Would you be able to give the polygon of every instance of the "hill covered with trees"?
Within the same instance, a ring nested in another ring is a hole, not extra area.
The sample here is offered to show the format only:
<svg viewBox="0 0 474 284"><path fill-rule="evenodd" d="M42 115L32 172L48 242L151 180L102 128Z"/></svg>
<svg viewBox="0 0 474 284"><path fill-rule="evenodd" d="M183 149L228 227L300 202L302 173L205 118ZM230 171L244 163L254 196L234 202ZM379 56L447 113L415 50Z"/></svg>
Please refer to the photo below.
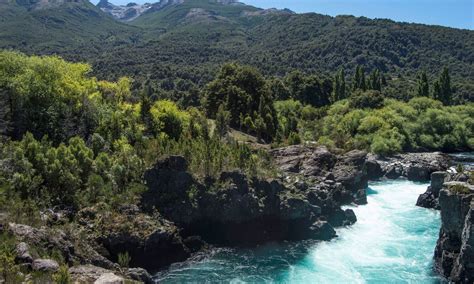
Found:
<svg viewBox="0 0 474 284"><path fill-rule="evenodd" d="M65 3L44 9L29 9L14 1L2 1L0 47L17 49L33 54L59 54L70 60L90 62L98 77L111 80L124 76L133 77L137 84L133 85L134 90L139 88L141 83L149 79L155 88L168 92L179 93L185 84L189 90L193 86L202 86L213 79L217 67L226 62L233 61L254 66L266 76L284 76L295 69L308 74L316 73L328 75L342 68L351 76L357 65L362 65L369 72L376 69L391 75L391 79L406 76L410 80L402 80L390 84L399 92L408 93L414 85L415 77L419 70L425 70L429 79L434 79L441 67L449 67L458 95L470 100L473 88L474 31L396 22L388 20L373 20L348 16L330 17L312 13L304 14L294 14L289 11L265 10L245 5L223 4L218 1L199 0L180 2L157 10L151 9L127 24L119 23L87 2Z"/></svg>

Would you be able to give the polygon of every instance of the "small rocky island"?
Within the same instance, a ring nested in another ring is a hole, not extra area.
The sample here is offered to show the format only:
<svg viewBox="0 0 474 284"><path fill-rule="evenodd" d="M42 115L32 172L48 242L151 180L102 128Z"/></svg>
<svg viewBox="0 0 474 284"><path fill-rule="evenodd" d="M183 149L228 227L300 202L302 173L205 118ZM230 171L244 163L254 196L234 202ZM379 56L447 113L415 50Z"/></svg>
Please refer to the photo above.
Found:
<svg viewBox="0 0 474 284"><path fill-rule="evenodd" d="M427 181L431 178L431 184L427 193L420 197L419 205L441 209L443 222L435 256L437 271L450 279L463 281L472 276L471 221L474 215L471 203L473 186L466 183L466 176L460 175L453 176L445 172L449 165L448 157L440 153L414 153L382 158L357 150L338 155L323 147L297 145L270 150L279 174L274 180L248 176L238 171L221 173L220 178L200 180L188 172L186 159L181 156L171 156L160 160L144 174L148 189L142 195L141 206L123 206L114 214L99 205L81 210L74 216L78 221L77 233L72 234L55 228L54 224L61 223L71 212L57 209L43 213L50 226L38 228L13 223L3 224L0 228L14 234L18 240L16 260L34 271L56 271L59 265L51 259L39 259L32 247L41 247L60 254L72 267L69 272L76 281L104 283L109 277L152 283L151 274L175 262L184 261L195 253L213 246L252 246L272 241L315 239L328 240L337 236L335 228L350 225L358 220L352 209L342 210L341 206L349 204L367 204L366 189L369 180L405 178L415 181ZM131 268L125 269L117 264L125 251Z"/></svg>

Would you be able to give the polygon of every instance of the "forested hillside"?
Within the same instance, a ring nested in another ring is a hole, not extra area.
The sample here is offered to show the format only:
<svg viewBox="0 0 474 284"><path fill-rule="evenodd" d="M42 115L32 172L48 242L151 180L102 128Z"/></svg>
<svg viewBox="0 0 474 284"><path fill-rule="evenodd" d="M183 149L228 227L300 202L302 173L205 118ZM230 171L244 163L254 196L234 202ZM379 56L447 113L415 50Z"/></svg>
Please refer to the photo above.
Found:
<svg viewBox="0 0 474 284"><path fill-rule="evenodd" d="M96 76L112 80L125 75L133 77L136 82L134 89L140 87L140 83L150 79L155 88L179 93L178 83L183 80L189 85L202 86L214 77L216 68L225 62L234 61L255 66L265 75L283 76L296 69L306 73L330 74L343 67L350 76L357 65L362 65L369 72L375 69L389 73L395 79L399 76L406 76L412 79L390 84L398 91L409 92L418 70L426 70L429 79L433 79L443 66L450 69L459 96L472 100L474 69L474 31L415 24L398 23L388 20L373 20L349 16L331 17L315 14L295 14L288 11L264 10L244 5L228 5L206 0L200 0L171 5L157 11L151 9L127 25L119 23L87 2L67 3L46 9L28 10L14 1L2 2L0 45L36 54L58 53L68 59L86 61L93 64Z"/></svg>
<svg viewBox="0 0 474 284"><path fill-rule="evenodd" d="M329 240L337 235L333 227L352 225L357 219L354 212L340 206L367 203L367 152L373 153L383 161L397 153L431 151L458 152L474 150L474 31L343 16L335 18L316 14L296 14L286 10L264 10L226 0L164 1L159 9L149 9L133 21L123 24L85 0L0 0L0 190L0 282L69 283L81 278L86 283L117 275L152 284L151 273L188 258L197 252L208 253L209 244L234 245L308 239ZM405 162L425 176L434 171L432 155L428 155L430 170Z"/></svg>

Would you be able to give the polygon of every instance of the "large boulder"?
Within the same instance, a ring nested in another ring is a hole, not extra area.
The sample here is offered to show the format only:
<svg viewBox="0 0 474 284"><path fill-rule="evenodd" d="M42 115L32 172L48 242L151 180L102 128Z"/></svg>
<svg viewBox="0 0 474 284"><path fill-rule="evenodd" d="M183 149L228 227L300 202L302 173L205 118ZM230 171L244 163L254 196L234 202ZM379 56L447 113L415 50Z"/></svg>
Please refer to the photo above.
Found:
<svg viewBox="0 0 474 284"><path fill-rule="evenodd" d="M126 276L131 279L143 283L147 284L151 284L155 283L152 278L152 277L145 269L139 268L129 268L126 272Z"/></svg>
<svg viewBox="0 0 474 284"><path fill-rule="evenodd" d="M32 264L32 268L34 271L45 272L53 273L57 271L59 269L59 265L55 260L47 259L35 259Z"/></svg>
<svg viewBox="0 0 474 284"><path fill-rule="evenodd" d="M93 283L99 279L101 278L101 276L114 273L114 271L99 267L92 265L88 264L90 265L82 265L71 267L69 269L69 273L74 283Z"/></svg>
<svg viewBox="0 0 474 284"><path fill-rule="evenodd" d="M30 249L28 244L24 242L20 242L20 243L16 245L16 249L15 250L16 254L15 261L18 263L32 263L33 261L33 257L31 256Z"/></svg>
<svg viewBox="0 0 474 284"><path fill-rule="evenodd" d="M96 284L125 284L125 280L124 278L113 273L106 273L102 275L93 283Z"/></svg>
<svg viewBox="0 0 474 284"><path fill-rule="evenodd" d="M78 213L78 221L82 224L100 224L100 228L97 228L89 226L87 233L99 245L104 249L98 249L105 257L116 263L120 254L128 253L131 259L129 265L132 267L142 267L151 271L156 271L161 268L174 262L182 261L189 257L190 253L188 249L183 243L177 227L171 222L158 215L152 217L148 215L141 213L138 207L130 205L121 207L118 212L103 211L98 208L86 208Z"/></svg>
<svg viewBox="0 0 474 284"><path fill-rule="evenodd" d="M366 166L367 176L369 180L377 180L383 177L384 173L382 169L380 164L374 159L373 158L371 159L367 159L366 164Z"/></svg>

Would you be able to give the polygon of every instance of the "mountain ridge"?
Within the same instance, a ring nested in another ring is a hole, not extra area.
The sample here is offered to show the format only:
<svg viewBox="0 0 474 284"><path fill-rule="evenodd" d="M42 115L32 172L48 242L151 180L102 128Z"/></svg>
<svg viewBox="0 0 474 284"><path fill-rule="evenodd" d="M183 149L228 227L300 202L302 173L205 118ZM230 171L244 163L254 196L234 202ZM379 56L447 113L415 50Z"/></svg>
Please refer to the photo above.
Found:
<svg viewBox="0 0 474 284"><path fill-rule="evenodd" d="M12 1L2 0L0 4L0 48L13 48L31 54L59 54L70 60L91 62L100 78L113 80L121 76L134 77L138 84L148 78L160 84L167 78L182 79L200 85L209 81L219 65L229 61L234 61L255 66L266 75L282 76L293 70L300 70L306 73L330 74L343 67L350 76L357 65L363 65L368 72L375 69L397 76L413 76L421 70L426 70L431 77L435 77L444 65L449 67L454 78L462 83L461 88L465 94L474 93L474 37L474 31L429 25L402 23L390 20L348 16L331 17L315 13L296 14L285 10L270 11L239 3L222 4L218 1L201 0L172 2L177 5L165 5L158 9L150 8L138 17L125 23L114 18L89 2L67 3L47 9L29 10ZM100 6L106 6L109 2L102 1Z"/></svg>

